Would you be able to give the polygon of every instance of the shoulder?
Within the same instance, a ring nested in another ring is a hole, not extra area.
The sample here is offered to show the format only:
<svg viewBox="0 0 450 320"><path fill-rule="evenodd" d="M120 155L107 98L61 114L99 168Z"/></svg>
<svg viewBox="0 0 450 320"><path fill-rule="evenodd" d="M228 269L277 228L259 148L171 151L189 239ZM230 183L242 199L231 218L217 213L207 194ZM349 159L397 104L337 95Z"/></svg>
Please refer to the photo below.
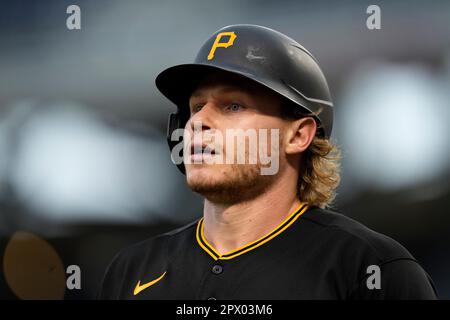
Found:
<svg viewBox="0 0 450 320"><path fill-rule="evenodd" d="M127 247L123 249L117 254L113 260L122 260L124 259L129 260L139 256L142 260L142 257L151 254L153 258L158 258L156 257L164 258L167 253L168 248L174 243L180 243L184 239L193 235L198 221L197 219L181 227L147 239Z"/></svg>
<svg viewBox="0 0 450 320"><path fill-rule="evenodd" d="M329 241L334 243L338 246L340 245L350 249L355 254L362 251L369 252L372 256L376 257L379 263L386 262L396 259L410 259L414 260L414 258L408 250L395 240L385 235L375 231L367 227L361 223L342 214L334 211L317 208L312 208L300 217L304 222L310 224L312 228L317 229L324 241Z"/></svg>
<svg viewBox="0 0 450 320"><path fill-rule="evenodd" d="M436 299L436 291L430 277L408 250L392 238L377 232L350 218L337 212L315 208L311 208L301 216L302 222L307 225L305 229L311 231L320 247L333 267L340 266L350 284L348 294L348 298L361 299ZM373 271L369 271L368 266L378 266L381 273L381 279L380 290L369 290L366 284Z"/></svg>
<svg viewBox="0 0 450 320"><path fill-rule="evenodd" d="M129 271L133 272L143 267L152 264L164 265L167 263L168 255L168 250L177 244L179 245L184 243L187 237L193 236L197 222L196 220L179 228L150 238L127 247L121 250L114 256L107 269L107 273L124 273L125 271Z"/></svg>
<svg viewBox="0 0 450 320"><path fill-rule="evenodd" d="M134 278L143 272L147 272L151 274L159 273L167 268L168 260L168 250L173 244L177 244L179 249L188 237L193 237L197 220L177 229L156 236L124 248L118 253L114 257L107 268L99 291L96 296L101 299L117 299L121 297L124 289L124 283L131 283L129 280Z"/></svg>

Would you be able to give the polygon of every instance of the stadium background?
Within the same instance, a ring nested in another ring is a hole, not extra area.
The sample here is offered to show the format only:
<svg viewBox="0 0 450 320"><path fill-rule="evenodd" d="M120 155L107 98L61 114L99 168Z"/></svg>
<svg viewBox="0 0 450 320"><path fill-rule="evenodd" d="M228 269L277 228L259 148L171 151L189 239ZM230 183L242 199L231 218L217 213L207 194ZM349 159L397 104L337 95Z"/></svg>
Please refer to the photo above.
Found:
<svg viewBox="0 0 450 320"><path fill-rule="evenodd" d="M116 252L123 247L186 223L201 215L202 201L185 187L183 177L171 163L165 140L166 119L173 106L158 93L154 84L155 75L167 66L191 61L202 43L214 31L228 24L243 23L259 24L279 30L300 42L315 55L327 77L335 101L336 119L333 138L343 149L343 174L335 209L399 241L409 249L431 275L442 298L450 298L450 183L450 1L400 1L227 1L59 1L0 1L0 298L16 299L24 278L30 286L27 297L59 297L46 279L55 271L55 254L64 267L77 264L81 269L81 290L65 290L64 299L90 299L94 297L106 266ZM75 3L81 7L81 30L69 31L66 27L66 7ZM366 27L367 7L376 3L381 9L381 30L370 30ZM22 231L35 235L30 246L13 245Z"/></svg>

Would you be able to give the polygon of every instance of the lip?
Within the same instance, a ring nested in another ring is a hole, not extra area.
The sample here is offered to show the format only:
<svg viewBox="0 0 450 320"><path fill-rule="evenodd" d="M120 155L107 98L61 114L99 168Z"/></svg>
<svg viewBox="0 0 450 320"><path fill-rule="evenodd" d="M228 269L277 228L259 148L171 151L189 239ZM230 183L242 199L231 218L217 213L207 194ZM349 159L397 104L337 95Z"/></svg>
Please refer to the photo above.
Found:
<svg viewBox="0 0 450 320"><path fill-rule="evenodd" d="M205 160L214 158L212 157L214 156L207 154L192 154L190 157L190 164L203 164Z"/></svg>
<svg viewBox="0 0 450 320"><path fill-rule="evenodd" d="M220 152L216 152L216 151L215 147L214 149L209 146L206 144L192 144L190 149L191 153L191 156L196 155L201 155L212 156L217 154ZM208 152L205 153L205 149L208 149Z"/></svg>
<svg viewBox="0 0 450 320"><path fill-rule="evenodd" d="M214 148L214 145L209 145L205 143L201 143L203 144L191 144L190 147L190 154L186 156L188 156L191 164L202 164L206 161L214 161L216 155L221 154L218 152L221 148Z"/></svg>

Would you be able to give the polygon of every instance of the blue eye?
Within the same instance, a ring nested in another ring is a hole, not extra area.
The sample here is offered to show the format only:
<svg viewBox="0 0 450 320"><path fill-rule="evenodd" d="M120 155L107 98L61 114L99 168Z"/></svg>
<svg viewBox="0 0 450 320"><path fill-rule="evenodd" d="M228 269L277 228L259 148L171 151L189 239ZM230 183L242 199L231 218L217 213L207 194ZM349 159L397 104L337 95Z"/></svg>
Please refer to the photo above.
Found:
<svg viewBox="0 0 450 320"><path fill-rule="evenodd" d="M235 112L240 111L243 107L240 105L236 103L233 103L229 105L228 109L233 112Z"/></svg>

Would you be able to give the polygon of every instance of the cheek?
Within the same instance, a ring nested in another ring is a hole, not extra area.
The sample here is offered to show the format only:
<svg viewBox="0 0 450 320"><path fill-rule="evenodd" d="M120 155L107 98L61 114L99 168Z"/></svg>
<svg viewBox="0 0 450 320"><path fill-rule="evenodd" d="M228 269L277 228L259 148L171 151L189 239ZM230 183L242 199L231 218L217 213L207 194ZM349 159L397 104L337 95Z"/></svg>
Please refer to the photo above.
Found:
<svg viewBox="0 0 450 320"><path fill-rule="evenodd" d="M272 117L267 117L270 119L264 119L258 122L257 125L258 146L261 148L265 148L269 152L273 150L281 151L284 143L283 139L284 135L284 128L283 124L279 119L275 119Z"/></svg>

